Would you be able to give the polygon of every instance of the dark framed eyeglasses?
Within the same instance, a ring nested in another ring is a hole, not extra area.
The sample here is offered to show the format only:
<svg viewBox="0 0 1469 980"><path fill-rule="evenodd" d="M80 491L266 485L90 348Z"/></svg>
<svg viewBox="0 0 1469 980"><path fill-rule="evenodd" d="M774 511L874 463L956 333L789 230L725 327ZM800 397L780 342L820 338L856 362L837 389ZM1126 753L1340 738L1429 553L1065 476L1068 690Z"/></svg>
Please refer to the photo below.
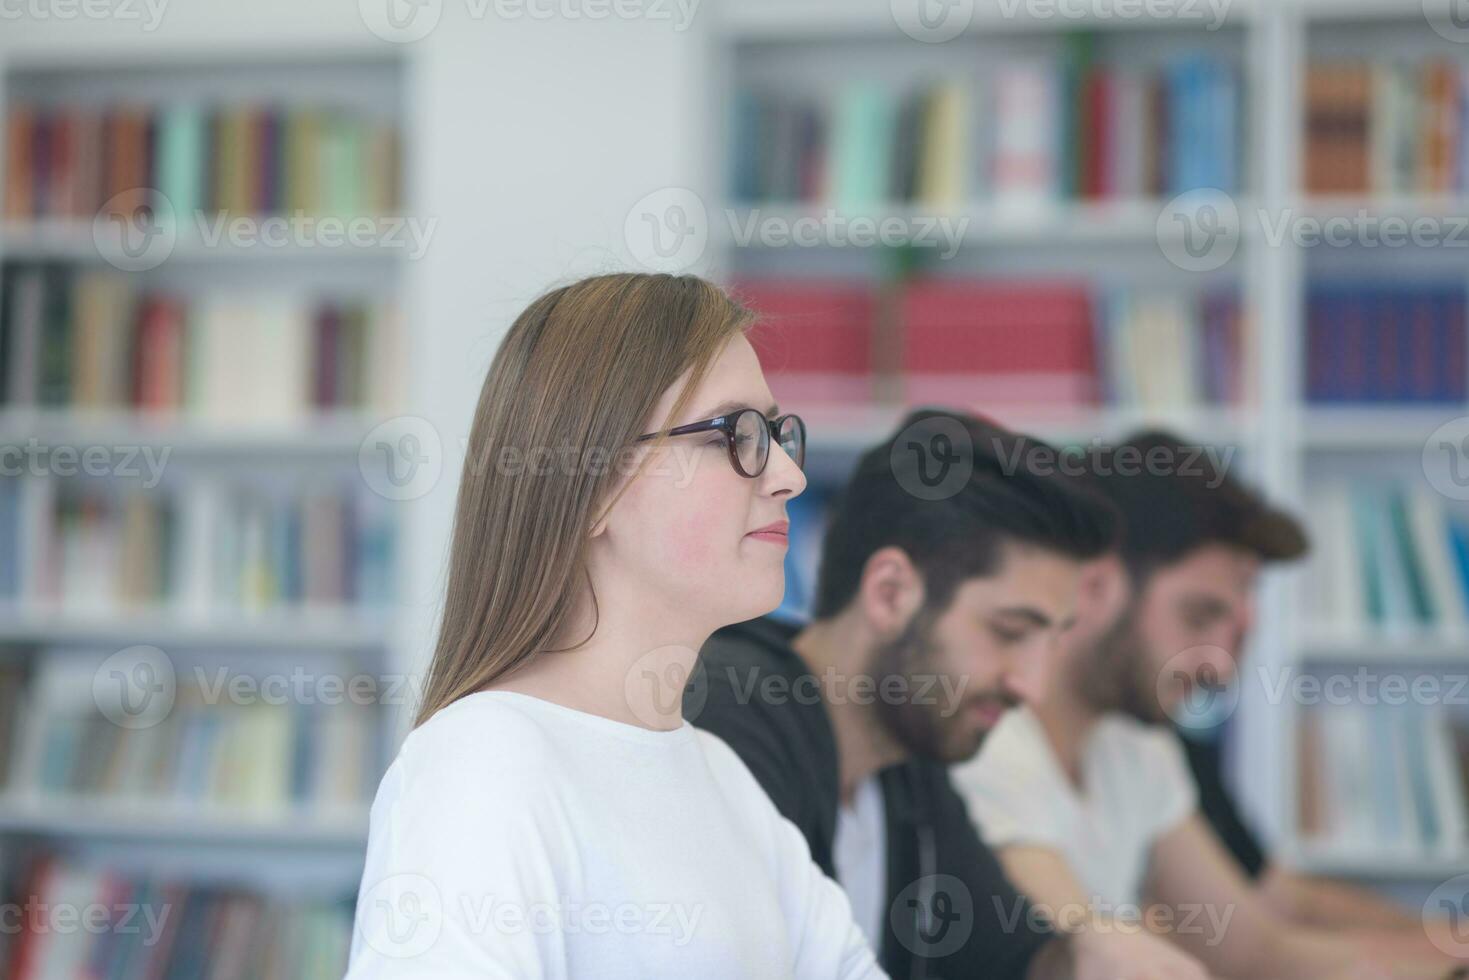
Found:
<svg viewBox="0 0 1469 980"><path fill-rule="evenodd" d="M639 442L656 438L661 435L676 436L712 431L724 433L729 459L736 472L747 478L755 478L762 474L768 462L772 440L778 443L799 468L803 468L806 442L806 428L801 418L791 413L769 420L758 409L746 408L733 413L672 428L664 433L657 432L640 435L635 441Z"/></svg>

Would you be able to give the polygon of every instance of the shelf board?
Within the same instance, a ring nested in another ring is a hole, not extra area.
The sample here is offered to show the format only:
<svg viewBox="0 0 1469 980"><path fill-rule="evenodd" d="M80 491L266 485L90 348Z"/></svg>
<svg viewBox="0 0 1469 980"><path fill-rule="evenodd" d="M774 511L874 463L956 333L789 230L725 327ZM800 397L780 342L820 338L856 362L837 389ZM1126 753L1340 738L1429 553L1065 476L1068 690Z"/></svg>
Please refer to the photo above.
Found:
<svg viewBox="0 0 1469 980"><path fill-rule="evenodd" d="M42 446L64 444L76 446L133 447L145 446L187 453L297 455L356 456L366 435L382 419L356 412L329 412L277 424L207 422L184 414L169 416L126 411L50 409L8 409L0 412L0 444L28 444L32 439Z"/></svg>
<svg viewBox="0 0 1469 980"><path fill-rule="evenodd" d="M368 825L366 805L358 812L321 816L297 810L275 812L216 807L204 808L187 805L124 801L91 797L0 797L0 832L55 837L83 837L96 839L247 844L312 847L357 848L366 844Z"/></svg>
<svg viewBox="0 0 1469 980"><path fill-rule="evenodd" d="M172 612L148 610L107 612L75 611L63 608L35 608L12 604L0 608L0 642L79 643L116 644L122 642L150 643L166 647L213 646L270 648L371 649L390 643L387 619L347 608L254 613L225 612L187 616Z"/></svg>
<svg viewBox="0 0 1469 980"><path fill-rule="evenodd" d="M312 244L293 241L272 245L263 242L236 244L226 232L212 243L193 222L181 223L174 246L162 262L210 262L391 261L408 257L413 243L405 227L393 238L378 236L369 242L353 242L345 239L335 244ZM76 262L101 263L104 257L93 236L93 225L88 220L56 220L0 223L0 255L9 260L54 260ZM277 216L252 216L246 218L263 221ZM375 222L400 220L392 218L373 218Z"/></svg>
<svg viewBox="0 0 1469 980"><path fill-rule="evenodd" d="M1469 217L1469 196L1453 194L1445 195L1364 195L1304 196L1297 205L1301 215L1324 220L1331 218L1351 218L1363 213L1373 218L1398 217L1409 220L1422 217Z"/></svg>
<svg viewBox="0 0 1469 980"><path fill-rule="evenodd" d="M788 0L751 0L721 6L717 30L728 41L763 41L780 42L837 38L846 40L881 39L913 43L898 28L890 0L821 0L793 3ZM1200 4L1200 19L1188 22L1148 16L1110 17L1084 11L1084 16L1061 16L1058 4L1046 7L1016 3L974 3L972 16L962 37L970 38L1001 33L1046 33L1061 34L1079 30L1195 30L1202 35L1213 22L1208 5ZM1225 6L1224 26L1242 26L1262 4L1279 0L1235 0Z"/></svg>
<svg viewBox="0 0 1469 980"><path fill-rule="evenodd" d="M1446 635L1440 632L1412 631L1385 633L1374 635L1348 635L1327 630L1307 628L1301 640L1301 662L1316 664L1382 664L1469 665L1469 638Z"/></svg>
<svg viewBox="0 0 1469 980"><path fill-rule="evenodd" d="M397 69L404 63L401 46L374 37L366 31L348 32L326 37L273 32L268 46L237 35L228 39L214 35L206 49L184 36L167 33L132 39L127 44L107 43L78 43L19 46L5 55L6 70L15 74L64 72L71 75L110 75L129 72L150 73L180 70L219 71L222 67L273 70L301 65L364 66Z"/></svg>
<svg viewBox="0 0 1469 980"><path fill-rule="evenodd" d="M948 209L909 203L876 204L870 208L839 209L823 202L726 204L718 214L711 216L713 237L726 247L740 249L789 249L807 247L838 248L855 246L824 243L818 246L764 243L759 233L748 234L752 217L786 231L800 221L849 221L854 218L868 219L879 227L883 221L902 221L914 237L924 235L944 246L947 242L935 227L928 231L923 221L945 220L951 229L965 221L961 243L962 247L1099 243L1156 245L1159 239L1158 220L1167 202L1148 198L1100 202L1070 202L1035 208L1007 208L981 202ZM1183 227L1170 225L1170 236L1183 236ZM1252 206L1241 198L1239 205L1242 218ZM1249 229L1249 222L1242 222L1244 231Z"/></svg>
<svg viewBox="0 0 1469 980"><path fill-rule="evenodd" d="M1339 21L1391 19L1424 23L1424 5L1420 2L1406 2L1402 0L1294 0L1295 5L1308 24L1313 21L1335 22Z"/></svg>
<svg viewBox="0 0 1469 980"><path fill-rule="evenodd" d="M1399 407L1383 406L1336 408L1308 407L1304 414L1303 437L1305 448L1310 450L1371 451L1392 450L1421 450L1425 442L1439 426L1464 414L1469 408L1445 405L1428 407L1408 406Z"/></svg>

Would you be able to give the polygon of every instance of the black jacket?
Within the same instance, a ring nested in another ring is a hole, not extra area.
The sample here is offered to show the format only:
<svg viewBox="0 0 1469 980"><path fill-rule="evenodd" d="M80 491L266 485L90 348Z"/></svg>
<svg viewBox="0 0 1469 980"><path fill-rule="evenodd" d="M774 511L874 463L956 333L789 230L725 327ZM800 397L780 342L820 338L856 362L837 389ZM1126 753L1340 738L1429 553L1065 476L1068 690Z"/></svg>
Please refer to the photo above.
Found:
<svg viewBox="0 0 1469 980"><path fill-rule="evenodd" d="M887 915L878 959L893 979L934 978L1005 980L1023 978L1033 956L1052 936L1004 876L994 855L982 843L942 763L914 760L882 770L879 777L885 803L887 842ZM685 717L719 736L735 750L778 807L804 833L815 861L834 880L833 844L839 801L838 755L833 729L816 680L789 644L798 628L763 618L715 633L701 653L701 667L685 694Z"/></svg>

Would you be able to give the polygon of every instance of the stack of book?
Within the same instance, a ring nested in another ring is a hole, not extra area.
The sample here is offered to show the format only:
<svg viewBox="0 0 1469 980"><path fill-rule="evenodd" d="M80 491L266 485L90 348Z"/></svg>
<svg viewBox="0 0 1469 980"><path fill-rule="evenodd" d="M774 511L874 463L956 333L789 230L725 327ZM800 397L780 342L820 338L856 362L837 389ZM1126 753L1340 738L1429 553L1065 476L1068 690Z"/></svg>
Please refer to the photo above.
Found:
<svg viewBox="0 0 1469 980"><path fill-rule="evenodd" d="M1314 64L1307 73L1305 119L1305 187L1312 194L1437 195L1469 192L1469 126L1465 126L1469 102L1469 72L1456 60L1444 58L1421 61L1337 61Z"/></svg>
<svg viewBox="0 0 1469 980"><path fill-rule="evenodd" d="M1308 706L1302 710L1297 731L1300 780L1298 823L1302 838L1322 851L1349 854L1371 853L1391 858L1450 858L1460 860L1469 841L1469 813L1466 809L1466 791L1469 787L1469 733L1440 706L1395 706L1343 703Z"/></svg>
<svg viewBox="0 0 1469 980"><path fill-rule="evenodd" d="M310 487L287 482L277 485L197 478L167 480L146 489L115 481L74 478L25 483L10 526L0 526L0 541L19 541L19 547L0 553L0 580L14 584L14 595L38 607L80 611L107 611L129 608L167 610L196 614L350 607L366 609L379 607L393 595L393 522L389 503L352 480L318 481Z"/></svg>
<svg viewBox="0 0 1469 980"><path fill-rule="evenodd" d="M1241 80L1235 66L1203 54L1180 58L1156 70L1098 60L1091 38L1077 36L1060 58L1010 61L979 77L943 80L899 97L880 82L854 81L829 102L780 91L745 91L734 107L733 198L742 203L801 201L827 203L844 210L905 202L949 210L974 200L1009 205L1169 196L1200 188L1239 190Z"/></svg>
<svg viewBox="0 0 1469 980"><path fill-rule="evenodd" d="M1305 362L1307 399L1317 403L1463 403L1468 396L1469 365L1466 361L1466 340L1469 336L1469 324L1466 320L1466 293L1463 283L1403 284L1315 283L1308 289Z"/></svg>
<svg viewBox="0 0 1469 980"><path fill-rule="evenodd" d="M775 280L744 280L733 286L734 295L761 316L750 336L777 400L784 404L865 402L872 399L875 369L872 352L876 298L866 285L842 281L803 279Z"/></svg>
<svg viewBox="0 0 1469 980"><path fill-rule="evenodd" d="M1104 404L1121 408L1170 409L1241 404L1248 400L1248 325L1235 291L1186 292L1130 287L1095 288L1080 280L1002 282L915 278L887 305L867 287L838 281L746 280L737 285L737 294L761 316L751 336L776 396L785 405L880 402L889 390L908 403L943 403L1002 411L1008 407L1080 408Z"/></svg>
<svg viewBox="0 0 1469 980"><path fill-rule="evenodd" d="M1450 639L1469 639L1469 514L1450 509L1445 499L1427 488L1407 489L1391 486L1326 484L1311 492L1312 505L1306 512L1312 544L1309 572L1308 620L1318 632L1358 637L1375 633L1402 634L1433 632Z"/></svg>
<svg viewBox="0 0 1469 980"><path fill-rule="evenodd" d="M11 897L8 908L19 909L5 959L10 980L46 980L87 976L120 980L230 976L277 980L336 980L345 974L352 931L352 912L350 899L268 895L242 888L198 884L152 875L126 874L50 854L34 862ZM69 928L55 917L65 909L80 913L95 909L105 913L101 928Z"/></svg>
<svg viewBox="0 0 1469 980"><path fill-rule="evenodd" d="M310 302L286 294L277 298L227 293L186 297L165 292L139 291L133 278L110 271L77 271L51 266L11 266L0 283L0 406L127 410L159 414L187 414L209 422L229 424L290 423L327 410L390 410L401 403L403 339L395 309L383 303L329 299Z"/></svg>
<svg viewBox="0 0 1469 980"><path fill-rule="evenodd" d="M1249 327L1236 291L1184 292L1123 288L1106 291L1096 318L1099 357L1098 374L1102 384L1102 403L1120 408L1150 410L1237 405L1250 401L1250 380L1247 375Z"/></svg>
<svg viewBox="0 0 1469 980"><path fill-rule="evenodd" d="M225 664L180 670L172 708L153 726L122 727L101 712L93 696L95 674L106 659L105 652L58 649L42 661L27 697L24 729L19 735L13 777L7 790L13 798L70 805L77 801L122 814L141 806L143 813L161 814L249 816L256 820L360 818L380 775L373 705L342 696L328 701L324 691L348 691L354 675L343 661L324 661L316 670L300 673L299 691L286 676L273 686L232 670Z"/></svg>
<svg viewBox="0 0 1469 980"><path fill-rule="evenodd" d="M118 105L105 108L11 104L6 111L6 157L3 212L6 220L92 219L106 203L125 215L148 199L138 191L149 188L164 195L178 216L222 211L234 215L301 214L345 217L387 215L398 209L399 162L398 133L391 122L324 106L281 108L259 105L215 107L181 103L164 107Z"/></svg>
<svg viewBox="0 0 1469 980"><path fill-rule="evenodd" d="M1097 403L1092 294L1086 283L1052 282L981 283L933 279L910 282L902 299L903 369L907 401L914 403L936 403L957 405L1075 407Z"/></svg>

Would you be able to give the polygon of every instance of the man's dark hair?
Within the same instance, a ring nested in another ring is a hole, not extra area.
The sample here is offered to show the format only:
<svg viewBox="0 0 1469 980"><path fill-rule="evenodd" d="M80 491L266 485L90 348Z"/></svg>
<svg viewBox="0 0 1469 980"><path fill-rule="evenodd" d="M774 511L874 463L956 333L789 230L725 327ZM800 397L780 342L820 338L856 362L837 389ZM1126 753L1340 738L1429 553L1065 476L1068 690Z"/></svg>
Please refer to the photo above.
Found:
<svg viewBox="0 0 1469 980"><path fill-rule="evenodd" d="M890 546L902 548L924 579L926 605L945 609L962 581L996 573L1005 543L1023 543L1082 560L1100 556L1112 548L1118 524L1114 510L1103 496L1058 469L1059 452L1045 443L964 413L927 409L909 414L891 438L864 453L836 502L823 542L813 615L818 619L836 616L856 595L866 562L879 549Z"/></svg>
<svg viewBox="0 0 1469 980"><path fill-rule="evenodd" d="M1092 483L1115 505L1121 520L1119 551L1135 583L1142 583L1153 571L1174 563L1205 544L1218 543L1240 548L1267 561L1289 561L1304 555L1310 543L1296 518L1271 506L1260 494L1229 475L1201 445L1188 445L1173 434L1158 429L1139 432L1094 458Z"/></svg>

